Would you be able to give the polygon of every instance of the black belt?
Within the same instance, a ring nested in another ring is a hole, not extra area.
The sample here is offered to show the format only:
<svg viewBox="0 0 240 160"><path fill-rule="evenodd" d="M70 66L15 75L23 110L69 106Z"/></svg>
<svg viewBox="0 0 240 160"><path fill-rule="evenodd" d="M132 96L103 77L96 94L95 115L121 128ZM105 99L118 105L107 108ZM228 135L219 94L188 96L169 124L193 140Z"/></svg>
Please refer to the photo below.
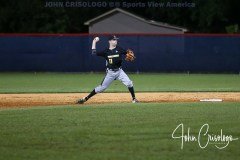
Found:
<svg viewBox="0 0 240 160"><path fill-rule="evenodd" d="M121 68L122 67L114 69L107 68L107 70L114 71L115 72L120 70Z"/></svg>

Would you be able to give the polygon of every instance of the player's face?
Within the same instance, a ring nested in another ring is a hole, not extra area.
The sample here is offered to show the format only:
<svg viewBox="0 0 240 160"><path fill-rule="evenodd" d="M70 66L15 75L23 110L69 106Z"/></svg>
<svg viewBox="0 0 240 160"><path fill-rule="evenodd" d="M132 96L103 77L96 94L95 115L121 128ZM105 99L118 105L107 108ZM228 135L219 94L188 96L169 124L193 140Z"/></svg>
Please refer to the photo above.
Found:
<svg viewBox="0 0 240 160"><path fill-rule="evenodd" d="M113 40L115 39L111 40L110 39L109 44L112 46L116 46L117 44L117 40Z"/></svg>

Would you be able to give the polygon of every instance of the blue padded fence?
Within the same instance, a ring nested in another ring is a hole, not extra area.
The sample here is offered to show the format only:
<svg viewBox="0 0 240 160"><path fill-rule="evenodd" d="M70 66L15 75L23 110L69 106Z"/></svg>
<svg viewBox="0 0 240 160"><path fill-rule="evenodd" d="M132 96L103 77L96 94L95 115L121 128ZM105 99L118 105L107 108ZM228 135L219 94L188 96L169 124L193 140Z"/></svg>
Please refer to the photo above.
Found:
<svg viewBox="0 0 240 160"><path fill-rule="evenodd" d="M240 72L240 35L195 35L191 34L181 35L143 35L119 35L119 45L126 49L129 48L133 49L137 58L134 63L124 62L123 66L126 71L138 72L180 72L184 71L197 72ZM105 61L102 57L91 56L91 43L94 35L72 35L68 34L62 35L10 35L4 34L0 36L0 71L47 71L76 72L104 71L105 65ZM100 50L106 48L108 45L107 35L100 35L100 41L96 47Z"/></svg>

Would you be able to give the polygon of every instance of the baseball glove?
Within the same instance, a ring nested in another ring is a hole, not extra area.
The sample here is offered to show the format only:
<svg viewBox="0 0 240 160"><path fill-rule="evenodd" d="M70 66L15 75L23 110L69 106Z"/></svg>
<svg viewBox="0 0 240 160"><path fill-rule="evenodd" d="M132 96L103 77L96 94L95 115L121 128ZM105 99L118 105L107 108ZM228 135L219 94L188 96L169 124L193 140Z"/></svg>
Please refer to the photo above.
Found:
<svg viewBox="0 0 240 160"><path fill-rule="evenodd" d="M125 60L128 61L134 61L136 57L135 58L134 52L130 49L128 49L126 55Z"/></svg>

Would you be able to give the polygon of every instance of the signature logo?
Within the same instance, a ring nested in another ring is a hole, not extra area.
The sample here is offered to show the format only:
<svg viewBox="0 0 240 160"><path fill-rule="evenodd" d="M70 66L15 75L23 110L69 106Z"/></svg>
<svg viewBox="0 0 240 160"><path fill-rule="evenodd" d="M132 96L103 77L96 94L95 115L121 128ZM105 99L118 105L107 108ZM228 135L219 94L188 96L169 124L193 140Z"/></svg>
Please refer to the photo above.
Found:
<svg viewBox="0 0 240 160"><path fill-rule="evenodd" d="M216 148L221 149L223 149L227 147L230 143L230 142L238 140L238 138L235 138L231 135L229 135L223 134L223 130L221 128L220 133L221 134L209 134L209 124L206 124L202 125L199 131L197 136L191 135L190 132L190 127L188 127L187 132L187 134L185 134L184 129L184 125L185 124L181 123L173 130L172 134L172 138L175 139L180 139L181 141L181 149L183 149L184 143L195 142L197 142L200 148L204 149L205 148L210 144L213 144ZM175 132L179 131L180 129L180 135Z"/></svg>

